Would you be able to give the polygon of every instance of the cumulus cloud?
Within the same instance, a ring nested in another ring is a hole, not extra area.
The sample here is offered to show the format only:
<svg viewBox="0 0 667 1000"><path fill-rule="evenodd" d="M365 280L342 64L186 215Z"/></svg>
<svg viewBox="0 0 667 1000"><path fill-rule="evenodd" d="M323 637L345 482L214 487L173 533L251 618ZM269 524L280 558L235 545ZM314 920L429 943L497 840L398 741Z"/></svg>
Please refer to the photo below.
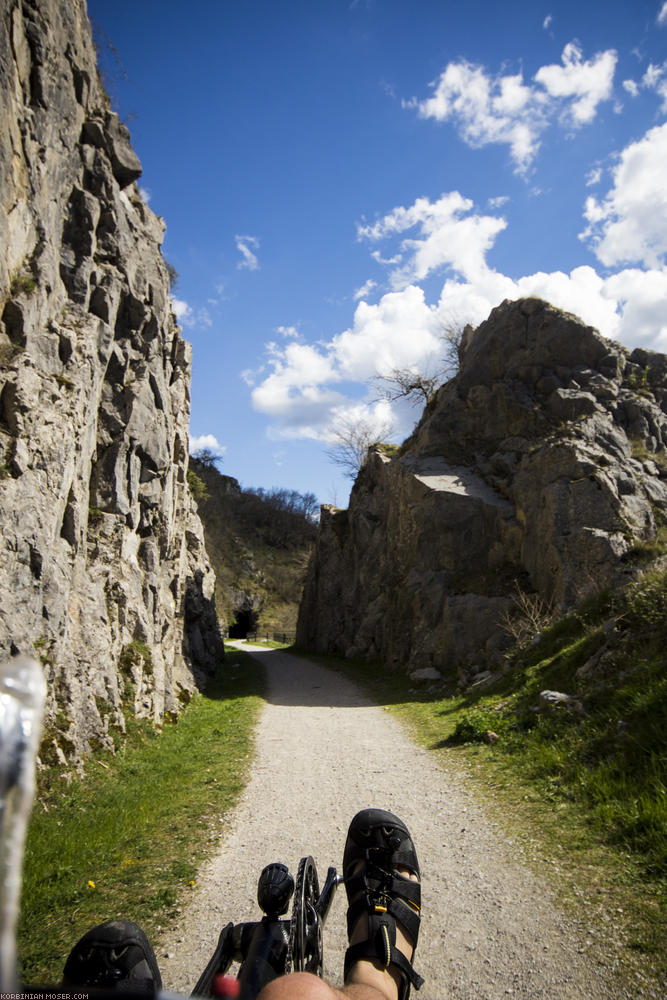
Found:
<svg viewBox="0 0 667 1000"><path fill-rule="evenodd" d="M254 251L259 248L260 243L256 237L250 236L235 235L235 239L236 245L243 258L237 264L238 269L258 270L260 266L258 258Z"/></svg>
<svg viewBox="0 0 667 1000"><path fill-rule="evenodd" d="M543 25L543 29L547 31L550 27L553 21L553 16L550 14L544 18Z"/></svg>
<svg viewBox="0 0 667 1000"><path fill-rule="evenodd" d="M536 82L542 85L552 98L572 98L571 102L565 110L565 116L574 126L589 124L594 118L599 104L611 97L613 80L617 57L616 51L610 50L597 54L593 60L583 61L582 52L576 43L572 42L565 46L562 56L562 66L552 65L540 68L535 76Z"/></svg>
<svg viewBox="0 0 667 1000"><path fill-rule="evenodd" d="M186 301L171 297L171 302L173 310L179 322L185 324L190 320L193 315L193 312L190 306Z"/></svg>
<svg viewBox="0 0 667 1000"><path fill-rule="evenodd" d="M465 274L475 274L486 267L484 259L496 236L507 224L503 218L472 213L474 202L455 191L442 196L438 201L432 202L426 198L420 198L407 208L399 206L373 224L358 227L358 238L375 242L416 229L415 235L401 240L399 253L389 260L396 265L390 273L390 280L394 288L402 288L413 282L425 279L429 274L446 266L455 267Z"/></svg>
<svg viewBox="0 0 667 1000"><path fill-rule="evenodd" d="M599 53L590 60L584 60L582 50L572 41L562 51L561 65L542 66L529 84L524 83L522 74L492 76L482 67L463 61L449 63L434 86L434 94L426 100L404 102L404 106L416 108L421 117L454 122L465 143L475 148L492 143L507 144L518 173L526 173L539 150L541 135L554 119L559 117L562 124L579 127L592 122L600 103L611 98L617 56L613 49Z"/></svg>
<svg viewBox="0 0 667 1000"><path fill-rule="evenodd" d="M586 200L585 216L589 224L580 237L591 246L599 260L606 266L639 262L650 268L662 265L667 248L667 186L665 182L665 164L667 160L667 124L652 129L640 140L629 145L621 154L613 173L613 186L607 196L601 200L591 197Z"/></svg>
<svg viewBox="0 0 667 1000"><path fill-rule="evenodd" d="M613 169L608 193L599 199L589 197L585 207L586 231L582 236L607 270L601 272L587 264L568 271L536 272L515 279L489 266L488 255L507 220L477 212L473 203L458 192L448 192L433 202L424 197L358 227L359 237L374 247L372 257L387 268L392 290L382 295L377 303L358 302L351 326L327 341L312 345L287 337L267 345L266 371L252 392L253 406L273 418L272 434L277 438L306 437L326 441L345 414L362 413L364 421L379 416L367 380L398 368L426 371L443 355L442 334L454 317L455 324L479 323L503 300L536 295L578 316L604 334L631 347L641 345L667 352L667 195L663 166L667 159L667 124L652 129L620 153ZM438 300L429 303L419 282L440 268L446 272ZM410 414L391 405L399 437L411 431ZM600 184L603 175L597 166L588 179Z"/></svg>
<svg viewBox="0 0 667 1000"><path fill-rule="evenodd" d="M190 436L189 443L189 448L190 454L194 454L198 451L205 449L211 452L218 457L222 457L227 449L227 445L221 445L213 434L205 434L198 436Z"/></svg>
<svg viewBox="0 0 667 1000"><path fill-rule="evenodd" d="M361 302L356 309L352 326L331 340L331 356L341 379L362 381L377 373L385 374L395 368L417 367L440 347L438 340L439 329L436 311L427 305L423 290L414 284L398 292L386 293L376 305Z"/></svg>
<svg viewBox="0 0 667 1000"><path fill-rule="evenodd" d="M659 270L626 269L610 277L605 284L605 290L611 300L617 302L620 315L619 332L624 342L630 346L639 345L647 346L663 353L667 352L667 269Z"/></svg>
<svg viewBox="0 0 667 1000"><path fill-rule="evenodd" d="M399 292L387 293L376 306L361 301L356 309L352 326L324 344L310 345L291 342L286 345L267 344L267 365L271 372L252 392L253 407L274 418L273 436L286 438L303 437L324 440L331 440L331 430L344 414L360 406L364 409L364 419L386 424L387 413L378 411L376 403L359 397L359 386L364 396L366 380L377 373L387 373L397 367L421 367L442 349L439 339L441 328L436 309L427 305L421 288L412 286Z"/></svg>

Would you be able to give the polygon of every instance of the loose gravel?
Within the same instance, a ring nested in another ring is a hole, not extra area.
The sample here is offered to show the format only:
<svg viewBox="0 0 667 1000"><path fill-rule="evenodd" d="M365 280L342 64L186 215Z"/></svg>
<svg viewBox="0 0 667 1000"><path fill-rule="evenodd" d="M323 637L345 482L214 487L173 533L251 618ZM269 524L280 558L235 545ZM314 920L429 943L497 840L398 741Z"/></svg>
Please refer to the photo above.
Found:
<svg viewBox="0 0 667 1000"><path fill-rule="evenodd" d="M220 849L203 868L175 927L165 930L157 948L165 988L189 994L212 953L223 924L258 919L256 888L260 870L271 861L283 861L295 875L299 858L312 853L322 883L329 865L341 868L346 830L353 815L366 805L387 808L405 820L416 844L423 878L423 919L414 965L427 981L417 996L422 1000L547 1000L628 1000L639 995L626 993L580 933L555 907L551 888L522 863L515 844L485 812L459 764L447 771L409 739L401 725L383 709L373 705L346 678L282 651L243 646L265 665L269 696L257 728L255 765L239 806L220 828ZM341 985L345 935L345 891L341 886L334 900L325 930L325 976L335 985Z"/></svg>

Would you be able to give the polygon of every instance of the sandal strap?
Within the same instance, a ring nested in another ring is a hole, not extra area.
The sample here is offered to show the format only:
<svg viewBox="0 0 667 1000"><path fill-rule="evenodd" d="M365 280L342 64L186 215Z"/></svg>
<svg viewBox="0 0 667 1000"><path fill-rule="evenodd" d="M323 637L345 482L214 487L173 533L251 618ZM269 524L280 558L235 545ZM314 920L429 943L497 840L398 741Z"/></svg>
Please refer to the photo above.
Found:
<svg viewBox="0 0 667 1000"><path fill-rule="evenodd" d="M420 928L420 913L418 904L415 910L399 898L386 897L381 903L370 900L364 896L360 896L348 907L347 918L348 937L352 935L352 931L361 915L365 913L373 915L385 912L391 916L397 922L402 925L413 943L413 947L416 947Z"/></svg>
<svg viewBox="0 0 667 1000"><path fill-rule="evenodd" d="M375 915L369 915L370 934L367 940L350 946L346 951L344 973L346 978L351 966L361 960L370 960L377 959L386 970L393 964L404 977L404 987L400 992L400 998L407 997L409 992L408 981L418 991L425 981L414 969L411 963L403 953L395 946L396 936L396 925L394 920L386 915L379 917Z"/></svg>

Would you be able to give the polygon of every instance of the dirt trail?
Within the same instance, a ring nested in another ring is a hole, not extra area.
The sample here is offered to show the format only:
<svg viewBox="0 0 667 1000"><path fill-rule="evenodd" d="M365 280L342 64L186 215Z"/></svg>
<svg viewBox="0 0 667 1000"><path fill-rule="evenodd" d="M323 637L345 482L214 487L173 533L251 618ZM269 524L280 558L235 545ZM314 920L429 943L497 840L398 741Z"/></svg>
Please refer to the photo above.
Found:
<svg viewBox="0 0 667 1000"><path fill-rule="evenodd" d="M330 863L340 868L348 822L358 810L371 804L390 809L405 819L414 837L422 869L424 914L415 966L427 981L417 996L422 1000L502 1000L509 997L537 1000L625 1000L631 996L618 986L591 954L552 903L549 888L518 862L514 845L485 814L460 770L446 772L408 739L401 725L382 709L371 705L349 681L334 673L280 651L245 647L264 663L269 683L268 701L258 725L256 761L250 781L214 856L204 868L176 928L166 932L157 947L165 988L189 992L211 954L223 923L257 919L256 880L264 864L282 860L294 874L300 856L313 854L322 880ZM345 894L343 886L336 895L325 931L325 975L339 986L345 946Z"/></svg>

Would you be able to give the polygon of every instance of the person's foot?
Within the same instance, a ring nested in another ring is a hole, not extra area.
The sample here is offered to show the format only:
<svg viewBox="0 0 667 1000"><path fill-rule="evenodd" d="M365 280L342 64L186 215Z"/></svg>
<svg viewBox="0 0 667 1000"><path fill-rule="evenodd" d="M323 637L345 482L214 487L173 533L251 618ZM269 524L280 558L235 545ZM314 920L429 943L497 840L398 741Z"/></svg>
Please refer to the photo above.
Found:
<svg viewBox="0 0 667 1000"><path fill-rule="evenodd" d="M392 813L377 809L366 809L357 814L350 825L343 862L343 871L348 899L348 933L350 945L345 958L345 985L373 986L390 1000L407 1000L411 982L418 990L424 981L415 972L411 964L419 933L421 892L419 864L409 831L403 822Z"/></svg>
<svg viewBox="0 0 667 1000"><path fill-rule="evenodd" d="M138 925L128 921L114 920L94 927L80 939L69 954L63 973L63 987L95 987L109 989L158 992L162 987L161 977L154 952L145 934Z"/></svg>

